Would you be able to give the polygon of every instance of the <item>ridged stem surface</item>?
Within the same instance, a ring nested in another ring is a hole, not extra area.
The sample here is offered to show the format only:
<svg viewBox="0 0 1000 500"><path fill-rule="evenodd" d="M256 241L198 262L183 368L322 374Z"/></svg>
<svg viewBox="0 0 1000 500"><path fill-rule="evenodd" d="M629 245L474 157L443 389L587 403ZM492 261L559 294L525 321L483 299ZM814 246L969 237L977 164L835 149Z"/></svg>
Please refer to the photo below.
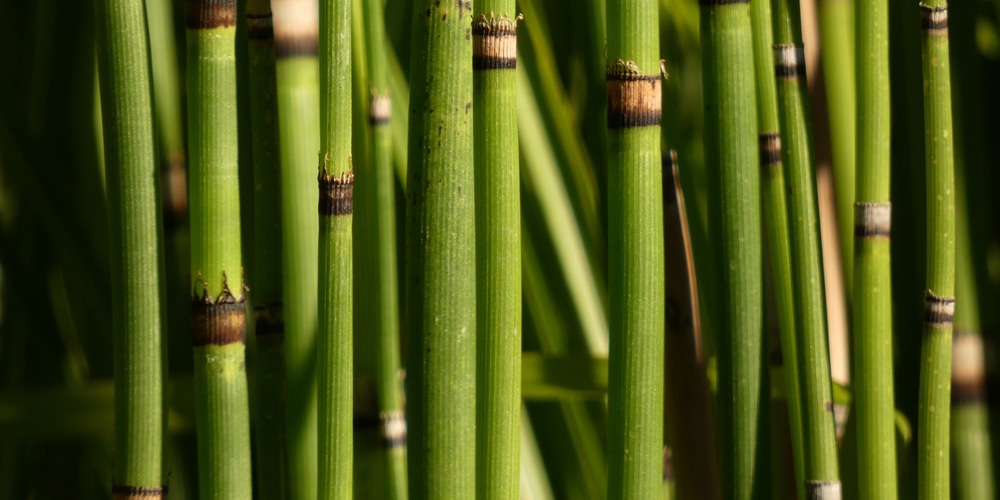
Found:
<svg viewBox="0 0 1000 500"><path fill-rule="evenodd" d="M520 493L521 351L521 249L520 188L515 69L516 62L517 20L514 0L480 0L475 3L473 19L473 56L476 212L477 298L477 497L481 499L517 499Z"/></svg>
<svg viewBox="0 0 1000 500"><path fill-rule="evenodd" d="M779 332L787 403L788 423L793 455L795 482L800 498L804 495L805 463L799 383L799 368L793 278L784 168L782 162L782 147L773 51L773 34L770 1L751 2L756 83L758 144L760 163L765 235Z"/></svg>
<svg viewBox="0 0 1000 500"><path fill-rule="evenodd" d="M823 269L811 124L799 4L794 0L777 0L774 11L775 47L775 66L782 137L782 157L788 180L788 216L795 305L800 406L802 424L806 497L840 498L839 471L833 416L833 404Z"/></svg>
<svg viewBox="0 0 1000 500"><path fill-rule="evenodd" d="M408 150L406 228L406 277L407 371L409 492L411 498L471 498L475 495L476 321L475 189L473 165L473 99L471 9L469 3L425 0L413 2L410 75L409 146Z"/></svg>
<svg viewBox="0 0 1000 500"><path fill-rule="evenodd" d="M353 285L352 239L354 174L351 165L351 0L321 0L319 8L320 109L321 139L319 162L319 326L318 336L319 390L319 499L352 499L353 472Z"/></svg>
<svg viewBox="0 0 1000 500"><path fill-rule="evenodd" d="M110 239L115 397L114 467L111 480L115 487L159 488L165 485L165 472L163 464L165 419L164 402L166 363L163 338L162 257L159 199L154 141L152 93L144 6L140 0L106 0L99 3L97 14L97 31Z"/></svg>
<svg viewBox="0 0 1000 500"><path fill-rule="evenodd" d="M764 346L762 245L757 125L754 78L754 57L749 3L701 2L701 30L703 69L703 95L705 114L705 157L711 182L709 186L709 227L713 229L713 260L716 271L715 293L717 318L718 384L717 426L723 498L748 499L753 495L755 484L767 470L756 470L758 447L764 445L757 437L762 411L759 394L762 388Z"/></svg>
<svg viewBox="0 0 1000 500"><path fill-rule="evenodd" d="M890 145L888 0L867 0L856 3L856 57L858 130L855 216L853 320L854 347L853 353L854 406L852 410L857 419L858 494L861 500L893 500L897 498L892 345L892 314L889 231L891 226L890 185ZM868 221L858 215L880 210L890 211L881 221Z"/></svg>
<svg viewBox="0 0 1000 500"><path fill-rule="evenodd" d="M662 493L663 381L665 318L664 297L663 203L660 140L662 89L658 52L657 3L652 0L609 0L607 7L608 53L607 85L608 161L607 177L609 258L609 275L608 498L650 498Z"/></svg>
<svg viewBox="0 0 1000 500"><path fill-rule="evenodd" d="M195 419L197 435L200 498L249 498L252 490L250 455L249 408L245 362L245 303L241 249L238 155L236 44L236 3L230 0L190 1L187 6L187 48L188 141L191 175L189 184L191 228L192 330L194 351Z"/></svg>
<svg viewBox="0 0 1000 500"><path fill-rule="evenodd" d="M948 8L945 0L932 0L921 4L924 108L927 223L927 252L924 327L921 357L918 427L918 495L922 500L950 498L950 444L952 336L955 306L956 240L954 161L949 50L947 20Z"/></svg>

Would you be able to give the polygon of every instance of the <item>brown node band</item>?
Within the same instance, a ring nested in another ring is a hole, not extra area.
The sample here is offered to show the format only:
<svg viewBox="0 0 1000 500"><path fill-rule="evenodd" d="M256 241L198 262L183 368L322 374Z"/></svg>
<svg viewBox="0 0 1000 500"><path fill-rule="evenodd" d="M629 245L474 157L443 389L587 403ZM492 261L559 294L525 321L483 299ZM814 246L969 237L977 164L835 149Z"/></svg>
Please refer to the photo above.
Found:
<svg viewBox="0 0 1000 500"><path fill-rule="evenodd" d="M113 500L139 500L166 499L168 491L168 486L147 487L113 484L112 487Z"/></svg>
<svg viewBox="0 0 1000 500"><path fill-rule="evenodd" d="M271 40L274 38L273 25L273 17L270 12L265 14L247 14L246 18L247 26L247 37L251 40Z"/></svg>
<svg viewBox="0 0 1000 500"><path fill-rule="evenodd" d="M517 21L523 17L519 15L512 19L504 15L487 19L485 15L480 15L479 19L473 23L472 31L473 37L473 70L515 69L517 58Z"/></svg>
<svg viewBox="0 0 1000 500"><path fill-rule="evenodd" d="M954 405L965 405L983 403L986 399L986 382L985 359L983 341L981 334L972 332L956 332L953 337L951 385L952 384L951 400Z"/></svg>
<svg viewBox="0 0 1000 500"><path fill-rule="evenodd" d="M804 50L802 45L786 44L775 44L773 48L775 71L776 77L780 79L791 80L795 80L806 75Z"/></svg>
<svg viewBox="0 0 1000 500"><path fill-rule="evenodd" d="M407 440L407 426L405 418L402 412L396 411L391 412L382 412L379 416L381 423L380 427L383 443L386 449L390 449L405 448Z"/></svg>
<svg viewBox="0 0 1000 500"><path fill-rule="evenodd" d="M955 297L940 297L936 295L930 290L926 290L924 296L924 320L927 326L934 328L949 328L953 326L953 322L955 309Z"/></svg>
<svg viewBox="0 0 1000 500"><path fill-rule="evenodd" d="M841 492L841 481L822 481L808 480L805 482L806 498L810 500L840 500L842 495Z"/></svg>
<svg viewBox="0 0 1000 500"><path fill-rule="evenodd" d="M318 47L318 37L314 35L303 35L301 36L287 36L283 37L275 36L275 54L278 59L302 56L313 56L317 55Z"/></svg>
<svg viewBox="0 0 1000 500"><path fill-rule="evenodd" d="M661 125L662 92L661 75L643 75L633 61L626 62L619 59L606 71L607 91L607 127L613 129Z"/></svg>
<svg viewBox="0 0 1000 500"><path fill-rule="evenodd" d="M282 336L284 332L283 316L282 311L283 307L281 301L277 301L271 304L255 306L255 333L257 337Z"/></svg>
<svg viewBox="0 0 1000 500"><path fill-rule="evenodd" d="M246 326L246 315L245 294L238 300L230 292L228 284L224 284L223 291L214 302L208 294L206 288L203 297L193 299L191 305L191 320L192 342L195 347L211 345L225 345L245 342Z"/></svg>
<svg viewBox="0 0 1000 500"><path fill-rule="evenodd" d="M348 215L353 213L353 190L354 174L352 169L337 176L330 176L324 166L319 178L319 215L326 216Z"/></svg>
<svg viewBox="0 0 1000 500"><path fill-rule="evenodd" d="M780 134L776 133L765 133L759 135L759 153L760 163L762 167L772 167L781 163L781 143Z"/></svg>
<svg viewBox="0 0 1000 500"><path fill-rule="evenodd" d="M891 231L891 203L855 203L855 236L860 238L869 239L889 239Z"/></svg>
<svg viewBox="0 0 1000 500"><path fill-rule="evenodd" d="M237 17L237 5L235 0L187 0L185 4L186 18L186 28L191 29L209 29L235 26Z"/></svg>
<svg viewBox="0 0 1000 500"><path fill-rule="evenodd" d="M391 119L391 101L388 95L380 95L373 92L370 97L369 122L372 125L381 125L388 124Z"/></svg>
<svg viewBox="0 0 1000 500"><path fill-rule="evenodd" d="M948 9L947 5L936 6L932 7L920 2L921 20L921 29L928 34L935 35L947 35L948 29Z"/></svg>

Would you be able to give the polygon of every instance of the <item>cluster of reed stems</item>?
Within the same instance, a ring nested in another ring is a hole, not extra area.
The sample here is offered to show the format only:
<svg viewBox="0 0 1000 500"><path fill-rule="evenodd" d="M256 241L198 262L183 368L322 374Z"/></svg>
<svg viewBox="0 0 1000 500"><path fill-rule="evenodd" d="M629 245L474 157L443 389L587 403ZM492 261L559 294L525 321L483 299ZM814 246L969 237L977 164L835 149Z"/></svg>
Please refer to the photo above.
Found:
<svg viewBox="0 0 1000 500"><path fill-rule="evenodd" d="M107 237L114 389L76 380L79 392L32 400L0 395L0 435L61 404L79 422L88 409L72 397L113 398L113 455L110 487L115 499L162 498L174 494L171 433L193 428L198 498L641 498L978 499L995 495L994 410L986 396L988 353L999 316L987 305L1000 294L989 251L997 241L984 188L989 185L974 13L955 11L955 43L950 43L945 0L905 6L911 27L889 19L889 0L752 0L543 2L539 0L187 0L183 5L185 60L178 66L172 4L163 0L98 0L96 10L99 136ZM830 325L849 324L850 380L834 380L830 346L847 343ZM896 133L914 140L906 158L924 156L922 177L895 158ZM17 162L17 143L0 118L0 160ZM27 168L10 174L30 199L43 191ZM821 175L831 159L835 201L824 207ZM922 64L892 44L918 34ZM819 38L823 80L807 59L807 40ZM179 336L188 374L167 369ZM847 315L834 319L827 300L847 299ZM919 353L906 326L923 321ZM16 449L0 445L0 467L16 458ZM920 103L917 110L890 109L890 101ZM922 86L895 76L896 71L922 75ZM68 340L66 367L82 364ZM820 231L824 213L833 215L831 236ZM910 268L916 256L926 257L924 272ZM849 406L846 428L836 409Z"/></svg>

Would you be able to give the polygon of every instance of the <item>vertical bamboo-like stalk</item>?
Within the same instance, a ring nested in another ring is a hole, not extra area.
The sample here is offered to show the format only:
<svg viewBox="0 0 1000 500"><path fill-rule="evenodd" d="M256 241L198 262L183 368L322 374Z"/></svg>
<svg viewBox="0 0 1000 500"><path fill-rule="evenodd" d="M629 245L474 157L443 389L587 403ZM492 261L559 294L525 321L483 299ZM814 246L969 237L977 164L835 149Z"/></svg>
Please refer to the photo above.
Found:
<svg viewBox="0 0 1000 500"><path fill-rule="evenodd" d="M715 180L709 187L709 227L713 229L717 310L721 314L716 322L718 337L718 442L724 498L747 499L753 494L757 449L761 444L757 434L762 409L758 403L763 373L762 352L764 348L762 298L763 281L757 124L754 88L754 61L749 3L740 1L706 0L701 2L701 28L703 63L703 95L705 110L705 155L710 177Z"/></svg>
<svg viewBox="0 0 1000 500"><path fill-rule="evenodd" d="M892 358L892 316L889 242L891 225L890 184L890 116L889 103L888 0L867 0L856 3L856 47L858 136L855 215L853 322L854 344L854 413L857 419L858 453L858 489L860 500L893 500L897 497Z"/></svg>
<svg viewBox="0 0 1000 500"><path fill-rule="evenodd" d="M283 305L285 332L285 367L287 394L286 425L289 497L295 500L316 498L318 481L316 354L318 250L319 224L316 162L320 144L318 66L318 5L316 0L272 0L275 46L281 164Z"/></svg>
<svg viewBox="0 0 1000 500"><path fill-rule="evenodd" d="M247 22L249 86L253 144L255 253L250 275L254 284L255 384L254 404L255 426L255 473L257 490L261 498L283 498L287 491L287 456L285 448L285 423L283 403L285 397L284 350L284 321L282 304L281 179L274 40L271 9L269 0L250 0L247 5Z"/></svg>
<svg viewBox="0 0 1000 500"><path fill-rule="evenodd" d="M514 14L515 1L511 0L480 0L475 3L473 18L473 48L476 214L477 294L477 497L484 499L514 499L519 497L521 400L520 393L521 336L520 187L516 103L517 18Z"/></svg>
<svg viewBox="0 0 1000 500"><path fill-rule="evenodd" d="M804 457L806 498L839 499L841 495L833 414L833 405L823 270L809 108L799 6L797 0L777 0L774 9L775 39L774 53L782 138L782 155L788 178L788 213L795 308L800 406Z"/></svg>
<svg viewBox="0 0 1000 500"><path fill-rule="evenodd" d="M955 306L955 187L948 29L948 8L945 0L932 0L920 4L921 15L923 67L927 196L927 250L926 287L924 303L924 330L921 355L920 386L918 424L918 493L921 499L945 499L950 497L950 430L952 335Z"/></svg>
<svg viewBox="0 0 1000 500"><path fill-rule="evenodd" d="M475 496L476 320L475 216L473 163L473 104L471 3L427 0L413 2L410 73L409 152L407 179L406 248L406 308L409 344L407 364L410 496L414 498L471 498Z"/></svg>
<svg viewBox="0 0 1000 500"><path fill-rule="evenodd" d="M855 1L850 0L818 0L818 12L819 42L825 85L830 134L838 233L845 293L849 298L852 294L853 264L853 211L856 177L856 142L857 138L856 95L856 85L854 57L854 26L853 13Z"/></svg>
<svg viewBox="0 0 1000 500"><path fill-rule="evenodd" d="M237 11L235 0L189 0L187 4L188 82L188 137L191 174L190 180L192 312L192 341L194 348L194 369L199 475L200 498L249 498L252 490L247 382L245 370L245 343L246 323L240 237L235 45Z"/></svg>
<svg viewBox="0 0 1000 500"><path fill-rule="evenodd" d="M804 497L805 463L799 381L799 369L794 291L784 168L782 162L782 146L773 53L773 35L770 1L751 2L756 83L758 139L766 236L782 356L788 416L788 424L793 456L796 491L799 497Z"/></svg>
<svg viewBox="0 0 1000 500"><path fill-rule="evenodd" d="M659 43L656 2L652 0L610 0L607 5L608 57L613 62L607 69L608 180L609 290L609 373L608 498L650 498L662 493L663 379L665 317L664 296L663 204L660 141L662 86L658 55Z"/></svg>
<svg viewBox="0 0 1000 500"><path fill-rule="evenodd" d="M319 330L318 334L319 394L319 499L352 498L353 442L353 282L352 240L354 174L351 166L351 0L320 0L320 30L319 34L321 139L319 173Z"/></svg>
<svg viewBox="0 0 1000 500"><path fill-rule="evenodd" d="M114 499L133 499L146 492L145 498L165 498L166 480L163 462L165 369L166 363L163 345L162 252L151 90L145 12L141 0L106 0L98 3L97 18L98 59L100 75L111 256L114 348L115 414L115 456L112 483Z"/></svg>
<svg viewBox="0 0 1000 500"><path fill-rule="evenodd" d="M720 497L717 459L711 405L711 395L706 374L706 357L702 337L694 263L688 226L688 219L678 171L676 152L671 149L663 158L662 174L663 178L666 321L667 326L665 340L665 440L671 448L671 481L675 497L681 500L694 499L714 500Z"/></svg>
<svg viewBox="0 0 1000 500"><path fill-rule="evenodd" d="M354 200L358 209L354 217L354 275L366 277L354 282L355 304L354 329L358 332L372 332L358 337L354 350L355 495L361 498L406 499L406 427L402 404L402 379L400 372L397 269L396 265L395 184L392 163L392 130L390 124L392 105L388 93L385 42L381 1L353 0L352 29L354 39L364 43L352 43L353 119L353 167L360 178L368 180L357 185Z"/></svg>

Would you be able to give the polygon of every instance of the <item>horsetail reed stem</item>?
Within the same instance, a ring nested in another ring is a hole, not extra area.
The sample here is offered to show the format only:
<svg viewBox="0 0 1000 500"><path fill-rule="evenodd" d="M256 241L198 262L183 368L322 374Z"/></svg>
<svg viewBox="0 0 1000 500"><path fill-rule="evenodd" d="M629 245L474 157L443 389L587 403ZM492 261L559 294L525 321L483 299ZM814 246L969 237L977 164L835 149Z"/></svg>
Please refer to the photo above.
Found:
<svg viewBox="0 0 1000 500"><path fill-rule="evenodd" d="M948 29L948 8L945 0L930 0L920 4L922 36L925 141L927 192L927 266L923 337L921 359L918 425L918 493L921 499L945 499L950 497L950 427L952 336L955 305L955 187Z"/></svg>
<svg viewBox="0 0 1000 500"><path fill-rule="evenodd" d="M476 319L475 215L473 165L473 103L472 52L470 2L445 2L426 0L413 2L410 73L409 152L407 176L406 247L406 318L409 342L407 372L409 419L409 491L412 498L471 498L475 495Z"/></svg>
<svg viewBox="0 0 1000 500"><path fill-rule="evenodd" d="M356 324L363 325L358 331L365 331L374 337L374 357L382 449L386 473L381 490L387 499L405 499L407 494L406 459L406 428L400 372L399 300L397 275L395 185L392 157L391 103L389 92L382 0L359 0L355 8L362 4L364 43L367 82L360 89L369 98L358 103L366 110L367 142L366 161L356 168L364 180L357 187L355 200L359 209L355 221L356 270L367 278L358 286L356 281Z"/></svg>
<svg viewBox="0 0 1000 500"><path fill-rule="evenodd" d="M515 1L511 0L480 0L475 3L473 18L473 59L476 192L477 314L477 497L484 499L519 499L521 396L520 390L521 336L520 187L516 103L517 18L514 14Z"/></svg>
<svg viewBox="0 0 1000 500"><path fill-rule="evenodd" d="M841 491L833 415L833 404L822 257L820 244L819 223L805 63L803 50L799 6L796 0L778 0L775 4L775 66L782 137L782 155L788 178L788 202L789 234L795 306L799 388L806 498L840 499Z"/></svg>
<svg viewBox="0 0 1000 500"><path fill-rule="evenodd" d="M111 255L115 399L115 455L112 485L114 499L152 498L165 499L166 482L163 445L165 426L164 398L166 366L164 343L162 260L159 197L155 180L157 176L145 12L140 0L106 0L98 3L97 23L98 55L100 75Z"/></svg>
<svg viewBox="0 0 1000 500"><path fill-rule="evenodd" d="M711 407L711 395L705 370L706 357L702 337L694 264L685 205L679 177L676 151L670 150L663 158L662 169L664 209L664 231L666 319L667 328L665 338L665 440L671 448L672 466L675 499L712 499L720 498L717 459Z"/></svg>
<svg viewBox="0 0 1000 500"><path fill-rule="evenodd" d="M321 140L319 172L319 340L319 499L352 498L353 470L353 280L352 240L354 174L351 166L351 0L321 0L319 8L320 20L319 26Z"/></svg>
<svg viewBox="0 0 1000 500"><path fill-rule="evenodd" d="M893 500L897 497L892 358L892 317L889 240L891 224L890 185L890 118L889 101L888 0L867 0L856 3L856 47L858 136L855 215L853 322L854 346L854 413L857 419L858 449L858 489L860 500Z"/></svg>
<svg viewBox="0 0 1000 500"><path fill-rule="evenodd" d="M317 496L318 478L316 357L318 248L319 227L317 179L317 156L320 146L318 66L317 52L318 36L318 5L315 0L272 0L276 61L276 75L280 134L283 272L283 301L285 332L285 365L287 396L286 425L289 497L294 500L302 499L311 500Z"/></svg>
<svg viewBox="0 0 1000 500"><path fill-rule="evenodd" d="M251 494L251 477L248 394L245 367L246 312L241 256L239 204L235 42L237 12L235 0L189 0L187 4L189 158L191 171L190 194L191 233L192 327L199 475L200 498L249 498Z"/></svg>
<svg viewBox="0 0 1000 500"><path fill-rule="evenodd" d="M665 313L664 298L663 202L660 145L662 86L658 53L657 3L653 0L612 0L607 3L608 59L614 62L607 68L608 182L609 288L609 373L608 498L650 498L662 493L663 394Z"/></svg>
<svg viewBox="0 0 1000 500"><path fill-rule="evenodd" d="M837 224L845 292L848 297L852 296L853 262L853 209L856 179L855 172L857 132L856 101L856 85L854 55L855 39L853 12L855 2L848 0L818 0L818 13L819 42L826 93L833 171Z"/></svg>
<svg viewBox="0 0 1000 500"><path fill-rule="evenodd" d="M782 356L788 416L788 425L793 457L796 492L799 497L804 497L805 464L799 382L799 368L791 250L789 239L789 228L784 175L773 52L773 35L770 1L751 2L756 83L758 140L766 237Z"/></svg>
<svg viewBox="0 0 1000 500"><path fill-rule="evenodd" d="M255 252L250 275L254 284L255 384L254 404L255 426L255 469L257 491L261 498L283 498L287 491L287 456L285 448L285 411L281 402L285 399L284 322L282 303L281 178L274 40L270 0L250 0L247 5L248 64L253 142Z"/></svg>
<svg viewBox="0 0 1000 500"><path fill-rule="evenodd" d="M767 472L755 470L760 441L757 434L761 417L760 396L764 366L763 281L758 148L756 108L754 89L754 61L749 3L743 1L701 0L701 25L705 122L705 154L709 177L716 180L709 184L709 227L713 228L716 302L721 317L716 321L718 336L718 445L720 459L723 498L750 499L755 487L755 478Z"/></svg>

